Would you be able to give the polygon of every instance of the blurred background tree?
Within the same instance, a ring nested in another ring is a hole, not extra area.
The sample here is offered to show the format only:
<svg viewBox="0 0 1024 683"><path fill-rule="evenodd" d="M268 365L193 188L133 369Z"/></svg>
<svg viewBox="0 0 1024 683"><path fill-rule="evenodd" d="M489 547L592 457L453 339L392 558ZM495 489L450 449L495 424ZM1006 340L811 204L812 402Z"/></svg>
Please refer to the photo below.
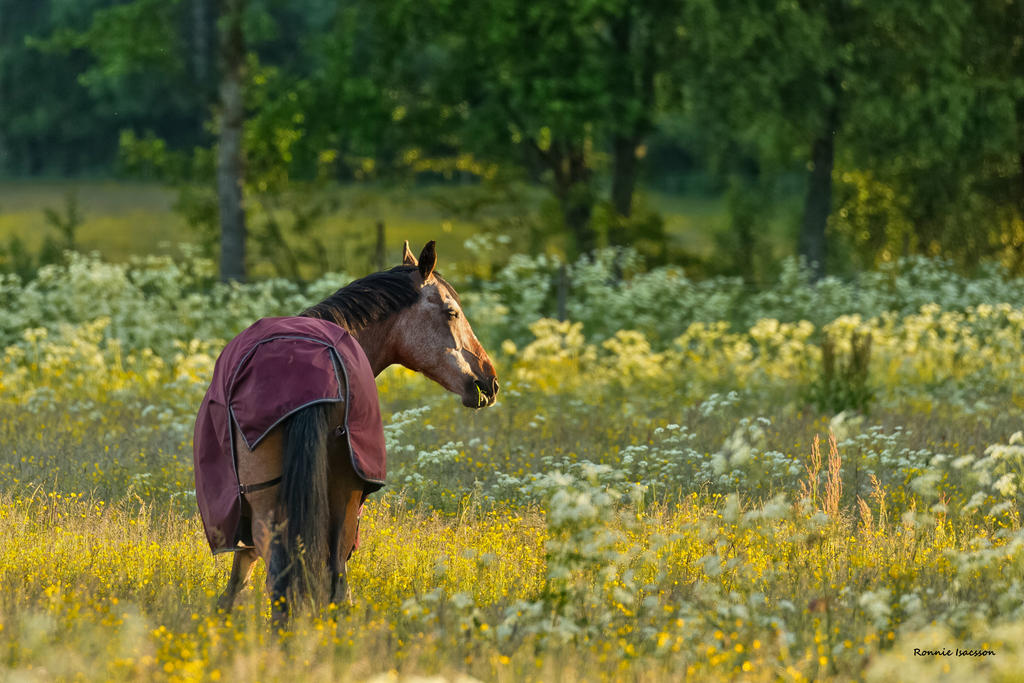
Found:
<svg viewBox="0 0 1024 683"><path fill-rule="evenodd" d="M520 248L576 256L606 245L634 245L651 263L678 262L697 272L740 274L753 284L770 276L782 257L796 253L807 260L813 277L868 268L911 254L943 255L967 269L994 258L1016 272L1024 271L1024 7L1022 0L920 1L844 0L562 0L523 2L260 0L0 0L0 176L18 178L116 178L155 181L176 188L176 208L195 232L166 238L199 242L219 257L223 279L245 279L256 261L287 277L301 278L375 259L374 225L403 201L421 211L426 197L446 231L453 223L504 235ZM332 240L323 225L353 206L376 214L365 228Z"/></svg>

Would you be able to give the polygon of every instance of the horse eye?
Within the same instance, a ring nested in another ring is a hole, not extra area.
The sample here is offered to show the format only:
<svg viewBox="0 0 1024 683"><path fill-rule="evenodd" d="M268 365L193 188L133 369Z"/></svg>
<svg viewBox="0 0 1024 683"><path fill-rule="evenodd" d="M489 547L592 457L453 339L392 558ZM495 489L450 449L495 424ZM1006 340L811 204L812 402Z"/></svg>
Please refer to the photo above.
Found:
<svg viewBox="0 0 1024 683"><path fill-rule="evenodd" d="M454 320L458 318L459 317L459 313L457 310L453 309L448 309L447 311L447 315L449 320Z"/></svg>

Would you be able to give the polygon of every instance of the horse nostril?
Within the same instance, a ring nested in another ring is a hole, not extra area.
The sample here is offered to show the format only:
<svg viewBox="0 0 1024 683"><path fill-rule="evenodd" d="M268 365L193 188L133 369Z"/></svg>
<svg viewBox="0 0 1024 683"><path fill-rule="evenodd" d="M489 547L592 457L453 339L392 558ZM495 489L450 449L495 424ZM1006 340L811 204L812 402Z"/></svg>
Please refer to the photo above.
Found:
<svg viewBox="0 0 1024 683"><path fill-rule="evenodd" d="M483 381L479 380L475 380L474 383L479 390L486 396L489 398L494 398L498 391L498 382L494 376Z"/></svg>

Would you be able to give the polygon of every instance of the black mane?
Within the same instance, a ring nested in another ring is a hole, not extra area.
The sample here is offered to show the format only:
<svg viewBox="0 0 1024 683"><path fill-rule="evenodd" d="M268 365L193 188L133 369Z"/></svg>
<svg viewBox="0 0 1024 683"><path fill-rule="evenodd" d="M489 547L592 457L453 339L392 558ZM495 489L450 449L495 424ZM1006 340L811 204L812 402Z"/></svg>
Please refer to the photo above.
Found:
<svg viewBox="0 0 1024 683"><path fill-rule="evenodd" d="M412 274L418 269L414 266L401 265L389 270L375 273L354 281L303 312L300 316L328 320L336 323L351 332L361 329L374 322L378 322L414 304L420 298L420 292L413 282Z"/></svg>

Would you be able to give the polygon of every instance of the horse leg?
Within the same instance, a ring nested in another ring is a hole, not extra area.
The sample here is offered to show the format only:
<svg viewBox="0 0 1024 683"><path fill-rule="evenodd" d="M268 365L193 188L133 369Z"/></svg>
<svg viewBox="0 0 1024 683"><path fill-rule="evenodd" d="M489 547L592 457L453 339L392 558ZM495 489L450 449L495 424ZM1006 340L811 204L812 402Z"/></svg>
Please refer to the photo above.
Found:
<svg viewBox="0 0 1024 683"><path fill-rule="evenodd" d="M351 592L348 584L347 563L355 543L363 492L362 482L353 482L357 485L337 492L337 503L331 506L336 518L332 526L331 553L331 562L332 590L331 601L336 604L351 604Z"/></svg>
<svg viewBox="0 0 1024 683"><path fill-rule="evenodd" d="M269 545L267 567L267 587L271 602L271 622L275 629L284 628L287 624L289 613L289 606L287 600L287 592L289 580L289 559L283 532L279 529L272 534Z"/></svg>
<svg viewBox="0 0 1024 683"><path fill-rule="evenodd" d="M331 444L329 455L329 494L331 514L330 541L331 601L337 605L352 604L347 575L347 561L352 551L356 538L359 512L363 499L364 483L357 474L353 466L347 440L344 436L338 435ZM343 420L343 412L334 416L339 421Z"/></svg>
<svg viewBox="0 0 1024 683"><path fill-rule="evenodd" d="M217 604L218 608L226 612L231 610L237 595L247 584L252 574L255 562L259 556L254 547L234 552L233 564L230 577L226 587Z"/></svg>
<svg viewBox="0 0 1024 683"><path fill-rule="evenodd" d="M271 602L271 622L275 629L282 629L287 625L289 610L287 595L288 580L290 567L282 524L275 521L281 516L275 504L265 499L266 506L253 505L253 540L256 547L253 554L263 558L267 569L266 590Z"/></svg>
<svg viewBox="0 0 1024 683"><path fill-rule="evenodd" d="M252 538L255 548L254 554L263 558L267 568L266 589L272 604L272 622L275 628L282 628L287 624L288 608L285 596L289 567L282 522L284 515L279 503L279 488L275 486L245 494L244 500L251 510ZM272 480L282 473L283 434L281 429L273 429L253 451L248 448L240 432L236 431L235 438L239 481L250 484Z"/></svg>

